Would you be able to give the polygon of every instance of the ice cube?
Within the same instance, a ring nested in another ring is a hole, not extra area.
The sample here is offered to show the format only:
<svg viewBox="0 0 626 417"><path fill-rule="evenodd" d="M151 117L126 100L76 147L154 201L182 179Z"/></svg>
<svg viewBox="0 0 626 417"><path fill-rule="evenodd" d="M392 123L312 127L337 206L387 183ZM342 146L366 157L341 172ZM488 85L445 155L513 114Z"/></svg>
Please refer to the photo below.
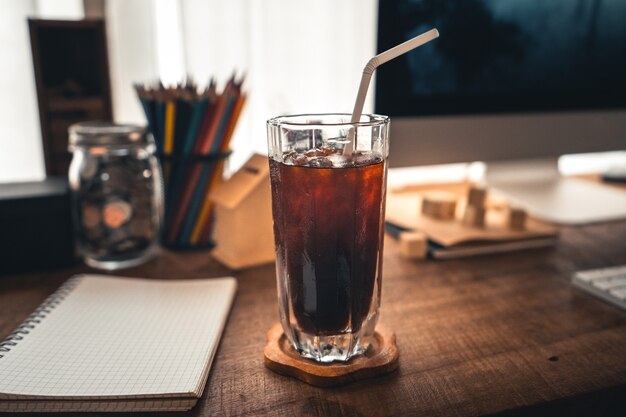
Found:
<svg viewBox="0 0 626 417"><path fill-rule="evenodd" d="M308 161L308 159L305 155L296 153L298 152L292 151L291 151L286 153L283 156L283 162L288 165L294 165L299 166L306 165Z"/></svg>
<svg viewBox="0 0 626 417"><path fill-rule="evenodd" d="M286 164L291 165L295 165L295 158L296 158L298 154L294 151L290 151L283 154L283 162Z"/></svg>
<svg viewBox="0 0 626 417"><path fill-rule="evenodd" d="M320 149L319 149L324 156L329 156L335 154L337 151L337 149L333 147L328 146L324 146Z"/></svg>
<svg viewBox="0 0 626 417"><path fill-rule="evenodd" d="M365 166L374 164L378 163L382 161L382 157L378 152L359 152L353 155L353 161L356 166Z"/></svg>
<svg viewBox="0 0 626 417"><path fill-rule="evenodd" d="M325 157L315 157L310 159L309 160L309 166L319 168L329 168L333 167L333 163L329 158Z"/></svg>
<svg viewBox="0 0 626 417"><path fill-rule="evenodd" d="M305 152L305 155L310 158L325 156L323 150L320 148L313 148L315 149L311 149Z"/></svg>
<svg viewBox="0 0 626 417"><path fill-rule="evenodd" d="M308 163L308 159L305 155L301 154L299 154L295 157L294 161L294 165L301 166L305 165Z"/></svg>
<svg viewBox="0 0 626 417"><path fill-rule="evenodd" d="M336 168L341 168L351 166L352 162L351 158L349 156L345 156L340 153L336 153L328 156L327 158L332 162L332 166Z"/></svg>

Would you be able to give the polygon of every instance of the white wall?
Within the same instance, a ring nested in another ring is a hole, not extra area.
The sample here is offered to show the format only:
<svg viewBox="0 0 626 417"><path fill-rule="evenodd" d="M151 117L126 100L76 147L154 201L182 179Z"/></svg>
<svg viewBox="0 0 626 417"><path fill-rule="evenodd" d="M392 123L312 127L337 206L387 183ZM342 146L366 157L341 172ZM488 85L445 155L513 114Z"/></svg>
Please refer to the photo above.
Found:
<svg viewBox="0 0 626 417"><path fill-rule="evenodd" d="M45 172L34 77L27 21L26 17L36 12L35 1L11 0L3 2L0 17L0 67L2 71L0 78L0 156L0 182L6 182L41 179L45 177Z"/></svg>
<svg viewBox="0 0 626 417"><path fill-rule="evenodd" d="M0 182L9 182L45 179L45 171L35 84L27 17L60 18L82 18L82 0L3 0L0 15L0 67L2 71L0 79L0 124Z"/></svg>
<svg viewBox="0 0 626 417"><path fill-rule="evenodd" d="M115 121L146 124L144 114L133 87L133 83L156 79L158 75L158 63L154 46L156 37L155 14L155 2L151 0L134 0L130 1L116 0L107 0L105 8L107 31L108 50L112 88L113 111Z"/></svg>
<svg viewBox="0 0 626 417"><path fill-rule="evenodd" d="M35 0L36 11L37 17L51 19L82 19L84 16L84 8L82 0Z"/></svg>

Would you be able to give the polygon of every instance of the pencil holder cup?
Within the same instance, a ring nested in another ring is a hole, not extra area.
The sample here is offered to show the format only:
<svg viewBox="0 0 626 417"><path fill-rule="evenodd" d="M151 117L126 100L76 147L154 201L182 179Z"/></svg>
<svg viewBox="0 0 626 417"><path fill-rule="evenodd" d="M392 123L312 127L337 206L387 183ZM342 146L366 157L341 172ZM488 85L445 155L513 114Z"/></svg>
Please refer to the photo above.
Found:
<svg viewBox="0 0 626 417"><path fill-rule="evenodd" d="M161 244L166 247L179 250L201 248L209 248L213 246L212 238L214 213L213 206L209 198L211 193L222 181L224 169L231 151L227 152L204 155L170 156L159 155L163 169L165 194L165 213L161 239Z"/></svg>

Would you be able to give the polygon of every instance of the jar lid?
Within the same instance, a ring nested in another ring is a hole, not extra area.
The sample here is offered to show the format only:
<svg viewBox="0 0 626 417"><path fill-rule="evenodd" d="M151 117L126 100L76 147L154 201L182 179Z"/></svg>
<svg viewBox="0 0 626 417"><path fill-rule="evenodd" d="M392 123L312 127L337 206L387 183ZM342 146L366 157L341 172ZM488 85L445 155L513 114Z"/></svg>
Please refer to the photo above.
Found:
<svg viewBox="0 0 626 417"><path fill-rule="evenodd" d="M69 146L70 150L76 146L103 146L108 147L145 146L151 144L152 140L145 127L137 125L127 124L118 124L110 122L98 121L91 121L73 124L69 128Z"/></svg>

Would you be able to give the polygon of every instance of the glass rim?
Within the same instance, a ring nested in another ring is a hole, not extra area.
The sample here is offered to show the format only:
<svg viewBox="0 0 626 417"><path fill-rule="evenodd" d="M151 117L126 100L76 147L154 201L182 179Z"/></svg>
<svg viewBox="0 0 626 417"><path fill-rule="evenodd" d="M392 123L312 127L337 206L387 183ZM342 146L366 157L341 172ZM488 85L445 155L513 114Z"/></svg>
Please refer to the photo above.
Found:
<svg viewBox="0 0 626 417"><path fill-rule="evenodd" d="M323 121L317 121L308 123L304 122L295 122L290 120L303 117L317 117L340 116L347 116L349 120L353 115L350 113L305 113L301 114L287 115L274 117L267 120L267 124L275 127L282 126L354 126L358 127L382 125L389 123L389 116L376 114L364 114L361 116L369 116L372 120L368 121L350 122L339 122L327 123Z"/></svg>

